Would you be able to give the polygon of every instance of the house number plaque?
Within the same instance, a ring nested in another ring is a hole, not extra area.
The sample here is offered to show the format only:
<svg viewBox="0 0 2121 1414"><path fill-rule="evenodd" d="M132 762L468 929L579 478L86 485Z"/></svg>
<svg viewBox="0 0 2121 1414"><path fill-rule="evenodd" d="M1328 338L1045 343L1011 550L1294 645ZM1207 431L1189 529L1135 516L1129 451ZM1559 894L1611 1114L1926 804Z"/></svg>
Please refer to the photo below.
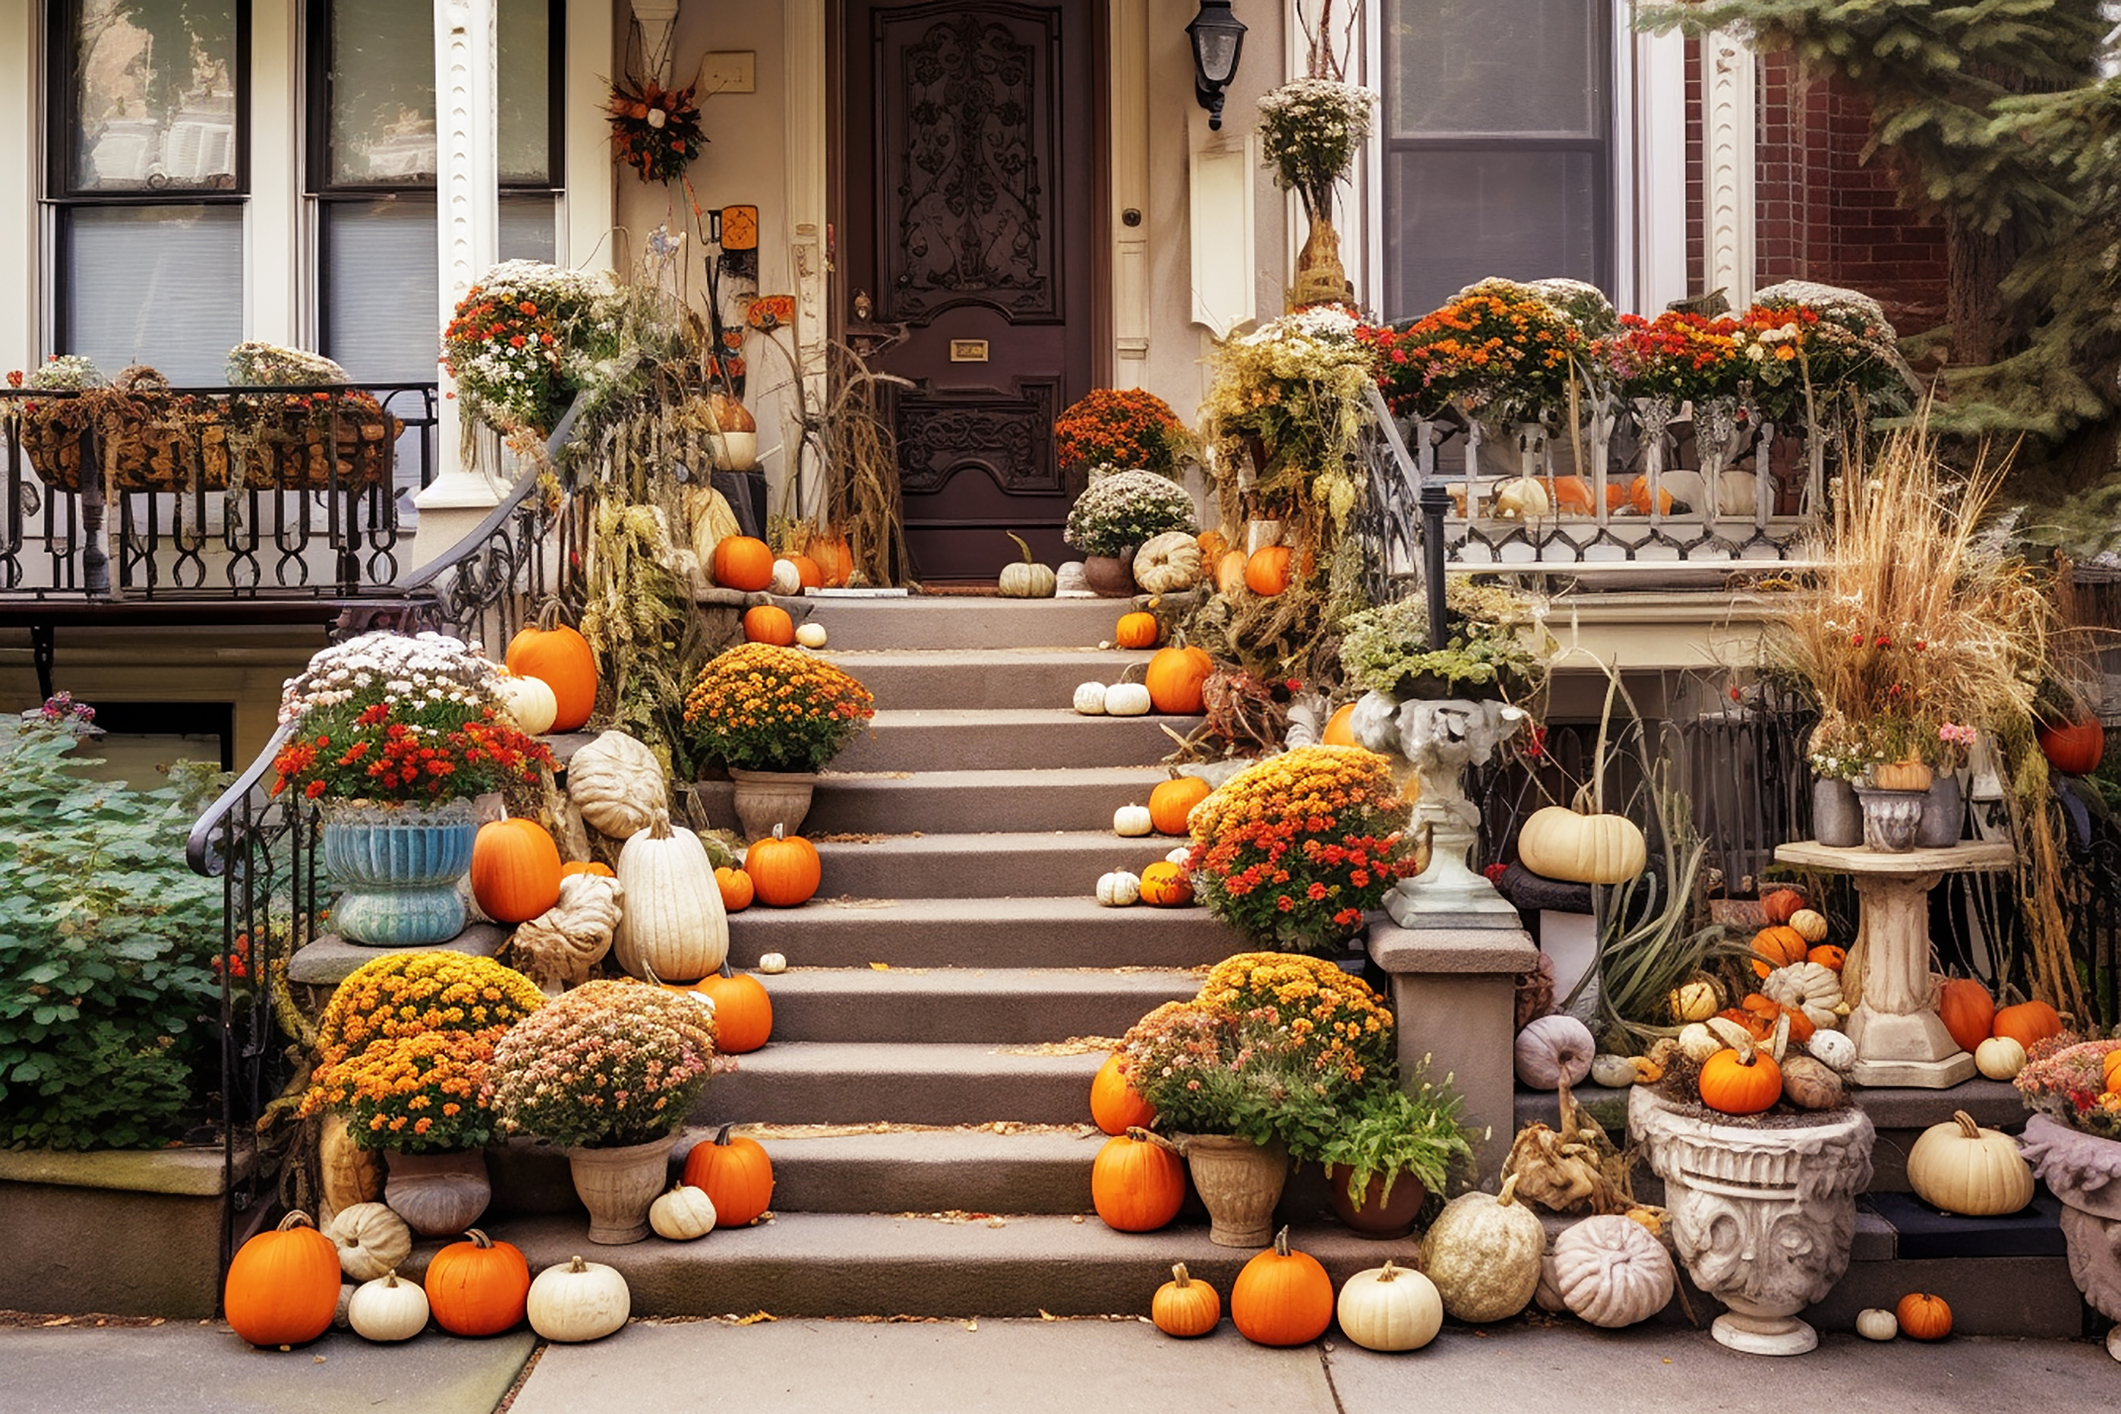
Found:
<svg viewBox="0 0 2121 1414"><path fill-rule="evenodd" d="M987 340L961 339L953 339L950 343L950 361L955 362L983 363L989 361L989 345Z"/></svg>

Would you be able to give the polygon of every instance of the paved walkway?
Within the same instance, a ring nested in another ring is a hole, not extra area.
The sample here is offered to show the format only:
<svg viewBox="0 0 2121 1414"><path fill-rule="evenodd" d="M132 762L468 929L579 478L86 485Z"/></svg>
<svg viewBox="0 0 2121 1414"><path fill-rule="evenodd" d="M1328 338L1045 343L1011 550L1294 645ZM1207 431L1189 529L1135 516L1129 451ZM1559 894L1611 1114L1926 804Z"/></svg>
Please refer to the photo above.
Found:
<svg viewBox="0 0 2121 1414"><path fill-rule="evenodd" d="M1484 1331L1450 1325L1429 1349L1400 1356L1374 1355L1337 1338L1288 1351L1250 1345L1227 1323L1202 1341L1172 1341L1141 1322L1007 1320L894 1324L794 1319L743 1327L719 1321L637 1323L601 1343L539 1349L527 1331L478 1342L426 1334L403 1346L374 1346L342 1332L288 1353L251 1350L219 1324L0 1329L0 1409L9 1414L326 1414L383 1408L395 1414L618 1414L727 1409L759 1414L854 1410L893 1414L996 1410L1014 1414L1242 1409L1287 1414L1405 1414L1410 1410L1689 1414L1831 1405L1840 1414L2072 1413L2121 1409L2121 1368L2097 1342L1956 1339L1934 1346L1827 1336L1818 1352L1788 1361L1734 1355L1691 1329L1662 1327L1607 1334L1572 1323L1511 1323Z"/></svg>

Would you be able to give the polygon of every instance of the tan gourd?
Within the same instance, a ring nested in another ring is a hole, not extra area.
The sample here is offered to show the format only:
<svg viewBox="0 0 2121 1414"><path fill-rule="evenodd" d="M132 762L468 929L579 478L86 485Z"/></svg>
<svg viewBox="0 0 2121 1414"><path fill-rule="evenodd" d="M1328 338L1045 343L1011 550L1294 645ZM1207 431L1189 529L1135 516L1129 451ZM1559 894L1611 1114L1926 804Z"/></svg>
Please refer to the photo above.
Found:
<svg viewBox="0 0 2121 1414"><path fill-rule="evenodd" d="M1619 815L1585 813L1553 805L1534 812L1521 827L1518 844L1519 858L1524 867L1539 875L1564 881L1606 885L1626 882L1641 873L1646 861L1646 843L1641 830L1630 820Z"/></svg>
<svg viewBox="0 0 2121 1414"><path fill-rule="evenodd" d="M653 813L668 808L668 788L662 767L650 748L624 732L609 729L578 750L567 764L568 794L588 824L611 839L626 840L646 827Z"/></svg>
<svg viewBox="0 0 2121 1414"><path fill-rule="evenodd" d="M617 878L581 873L562 877L559 899L552 908L517 927L512 942L517 968L533 979L549 997L584 982L596 964L608 953L623 912L623 888Z"/></svg>
<svg viewBox="0 0 2121 1414"><path fill-rule="evenodd" d="M692 484L683 490L683 504L691 547L704 574L713 557L714 548L725 538L742 534L741 528L727 499L707 485Z"/></svg>
<svg viewBox="0 0 2121 1414"><path fill-rule="evenodd" d="M2019 1212L2033 1199L2033 1176L2014 1139L1998 1131L1982 1128L1964 1111L1955 1111L1952 1120L1926 1129L1909 1152L1906 1166L1910 1185L1917 1196L1945 1211L1970 1216L1992 1216Z"/></svg>
<svg viewBox="0 0 2121 1414"><path fill-rule="evenodd" d="M342 1272L352 1281L363 1282L377 1278L408 1261L412 1248L412 1233L402 1216L381 1202L360 1202L336 1212L324 1230L336 1248Z"/></svg>
<svg viewBox="0 0 2121 1414"><path fill-rule="evenodd" d="M318 1158L320 1185L318 1209L324 1221L347 1207L378 1199L384 1189L384 1175L379 1153L355 1145L348 1131L344 1116L335 1111L326 1114L319 1131Z"/></svg>
<svg viewBox="0 0 2121 1414"><path fill-rule="evenodd" d="M728 920L707 852L692 830L670 824L667 813L658 810L645 828L627 841L618 858L616 874L624 895L624 912L614 936L613 951L622 969L644 980L651 972L665 981L692 982L717 970L728 957Z"/></svg>
<svg viewBox="0 0 2121 1414"><path fill-rule="evenodd" d="M1515 1175L1504 1180L1499 1196L1470 1191L1450 1201L1424 1237L1421 1246L1422 1266L1437 1288L1446 1311L1456 1319L1472 1322L1500 1321L1518 1313L1530 1302L1538 1283L1546 1238L1538 1217L1514 1198Z"/></svg>
<svg viewBox="0 0 2121 1414"><path fill-rule="evenodd" d="M1152 594L1172 593L1192 587L1199 577L1202 566L1201 551L1196 537L1186 532L1172 531L1155 536L1141 545L1131 565L1135 581L1142 590Z"/></svg>
<svg viewBox="0 0 2121 1414"><path fill-rule="evenodd" d="M630 1316L630 1293L622 1274L606 1264L586 1262L577 1254L566 1264L547 1268L532 1281L526 1301L526 1314L533 1330L544 1339L564 1343L578 1343L598 1339L623 1328Z"/></svg>

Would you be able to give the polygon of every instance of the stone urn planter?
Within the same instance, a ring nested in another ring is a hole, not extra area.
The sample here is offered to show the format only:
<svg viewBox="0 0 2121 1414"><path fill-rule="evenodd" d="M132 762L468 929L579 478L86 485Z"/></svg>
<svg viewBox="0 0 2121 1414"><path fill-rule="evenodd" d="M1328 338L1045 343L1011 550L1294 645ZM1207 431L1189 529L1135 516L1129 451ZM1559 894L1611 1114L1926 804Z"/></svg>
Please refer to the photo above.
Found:
<svg viewBox="0 0 2121 1414"><path fill-rule="evenodd" d="M344 889L330 913L333 930L348 941L369 946L404 947L438 943L454 937L464 929L467 911L456 885L468 870L478 824L472 800L447 801L429 807L353 800L325 802L318 860L331 881Z"/></svg>
<svg viewBox="0 0 2121 1414"><path fill-rule="evenodd" d="M1856 1199L1872 1175L1873 1123L1860 1109L1823 1117L1816 1123L1774 1127L1714 1122L1683 1113L1645 1086L1630 1092L1629 1121L1632 1142L1642 1146L1654 1172L1664 1180L1677 1251L1697 1285L1730 1308L1711 1327L1718 1343L1754 1355L1795 1355L1817 1347L1817 1334L1797 1313L1826 1296L1848 1267L1856 1221Z"/></svg>
<svg viewBox="0 0 2121 1414"><path fill-rule="evenodd" d="M1267 1246L1273 1239L1272 1215L1287 1176L1287 1155L1279 1144L1263 1147L1233 1135L1189 1135L1178 1140L1194 1186L1211 1218L1210 1241L1221 1246L1259 1248Z"/></svg>
<svg viewBox="0 0 2121 1414"><path fill-rule="evenodd" d="M2069 1128L2040 1113L2029 1118L2020 1143L2025 1158L2063 1205L2060 1220L2066 1242L2071 1275L2088 1303L2107 1317L2121 1322L2121 1142ZM2121 1343L2110 1337L2107 1348L2121 1360Z"/></svg>
<svg viewBox="0 0 2121 1414"><path fill-rule="evenodd" d="M575 1147L565 1149L575 1190L590 1215L588 1234L590 1241L606 1245L623 1245L643 1240L649 1234L648 1209L669 1183L669 1157L674 1141L667 1136L641 1144L607 1148Z"/></svg>
<svg viewBox="0 0 2121 1414"><path fill-rule="evenodd" d="M776 826L782 826L789 835L797 834L810 808L817 778L813 772L763 771L729 767L729 774L734 784L733 807L742 827L747 844L771 836Z"/></svg>

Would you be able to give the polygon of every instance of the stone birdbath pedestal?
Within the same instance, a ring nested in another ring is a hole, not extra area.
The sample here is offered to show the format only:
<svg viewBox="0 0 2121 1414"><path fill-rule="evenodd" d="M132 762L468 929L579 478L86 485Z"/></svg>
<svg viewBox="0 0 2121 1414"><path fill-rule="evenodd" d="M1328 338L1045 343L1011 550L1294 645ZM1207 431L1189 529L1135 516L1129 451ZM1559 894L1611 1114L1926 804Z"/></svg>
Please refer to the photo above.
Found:
<svg viewBox="0 0 2121 1414"><path fill-rule="evenodd" d="M1851 874L1859 899L1859 945L1863 951L1860 997L1845 1027L1858 1052L1851 1078L1860 1085L1947 1088L1975 1076L1975 1061L1952 1038L1937 1011L1930 967L1927 893L1950 872L2007 870L2015 861L2015 850L2005 843L1968 841L1941 848L1890 852L1861 847L1839 848L1808 841L1779 845L1774 856L1780 862L1824 872Z"/></svg>
<svg viewBox="0 0 2121 1414"><path fill-rule="evenodd" d="M1799 1355L1817 1347L1817 1333L1797 1313L1825 1297L1848 1268L1856 1222L1856 1197L1871 1180L1874 1131L1870 1118L1858 1109L1782 1126L1719 1122L1685 1113L1644 1085L1629 1093L1630 1140L1642 1147L1653 1171L1664 1180L1675 1245L1695 1284L1729 1308L1712 1324L1712 1336L1727 1348L1758 1355Z"/></svg>
<svg viewBox="0 0 2121 1414"><path fill-rule="evenodd" d="M1384 903L1389 914L1400 926L1415 927L1421 914L1498 914L1515 925L1517 913L1490 881L1468 868L1467 853L1477 838L1480 811L1463 793L1463 773L1468 766L1482 764L1528 720L1523 710L1499 701L1456 699L1402 701L1374 690L1359 700L1349 722L1356 740L1373 751L1404 756L1413 766L1420 786L1411 828L1430 831L1432 855L1423 872L1398 884Z"/></svg>

